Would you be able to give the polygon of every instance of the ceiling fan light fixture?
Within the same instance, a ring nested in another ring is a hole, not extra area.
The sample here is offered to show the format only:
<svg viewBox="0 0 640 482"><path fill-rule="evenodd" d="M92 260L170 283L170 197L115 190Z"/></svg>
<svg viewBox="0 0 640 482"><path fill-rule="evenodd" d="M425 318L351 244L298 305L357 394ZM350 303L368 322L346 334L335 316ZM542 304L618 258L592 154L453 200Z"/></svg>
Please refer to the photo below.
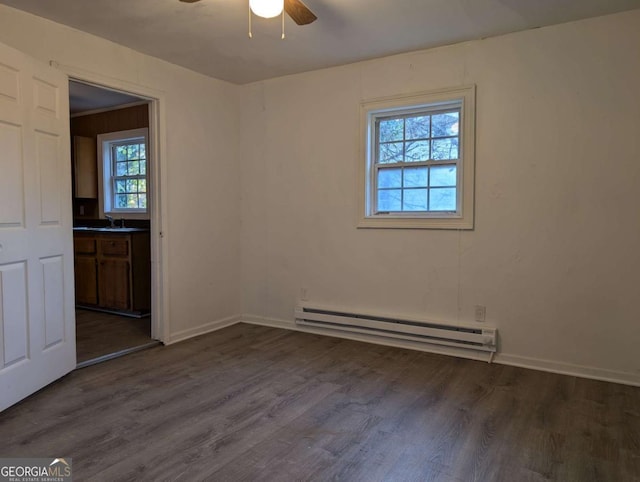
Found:
<svg viewBox="0 0 640 482"><path fill-rule="evenodd" d="M279 15L283 12L284 6L284 0L249 0L250 10L256 15L265 18L271 18L275 17Z"/></svg>

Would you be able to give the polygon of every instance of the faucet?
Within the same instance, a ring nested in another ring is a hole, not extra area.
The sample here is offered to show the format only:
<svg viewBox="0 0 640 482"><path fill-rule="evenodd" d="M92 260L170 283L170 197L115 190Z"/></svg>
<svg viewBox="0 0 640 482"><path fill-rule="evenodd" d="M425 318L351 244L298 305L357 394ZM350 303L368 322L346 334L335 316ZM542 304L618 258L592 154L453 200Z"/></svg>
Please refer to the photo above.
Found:
<svg viewBox="0 0 640 482"><path fill-rule="evenodd" d="M115 228L115 223L113 217L109 215L105 215L105 218L110 222L110 226L111 228Z"/></svg>

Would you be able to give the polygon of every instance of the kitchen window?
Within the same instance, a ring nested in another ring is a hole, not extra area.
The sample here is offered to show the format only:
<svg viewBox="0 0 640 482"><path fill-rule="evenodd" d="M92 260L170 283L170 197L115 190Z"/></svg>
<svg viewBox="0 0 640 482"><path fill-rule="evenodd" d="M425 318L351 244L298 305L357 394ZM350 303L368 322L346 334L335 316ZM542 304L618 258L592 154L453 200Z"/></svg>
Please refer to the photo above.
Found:
<svg viewBox="0 0 640 482"><path fill-rule="evenodd" d="M475 90L474 86L413 95L388 98L365 102L361 105L361 116L364 154L360 160L359 227L373 228L473 229L474 147L474 104Z"/></svg>
<svg viewBox="0 0 640 482"><path fill-rule="evenodd" d="M101 203L100 210L102 215L116 215L131 218L148 218L148 128L138 129L102 134L98 136L99 165L101 163L99 186L101 190L100 199Z"/></svg>

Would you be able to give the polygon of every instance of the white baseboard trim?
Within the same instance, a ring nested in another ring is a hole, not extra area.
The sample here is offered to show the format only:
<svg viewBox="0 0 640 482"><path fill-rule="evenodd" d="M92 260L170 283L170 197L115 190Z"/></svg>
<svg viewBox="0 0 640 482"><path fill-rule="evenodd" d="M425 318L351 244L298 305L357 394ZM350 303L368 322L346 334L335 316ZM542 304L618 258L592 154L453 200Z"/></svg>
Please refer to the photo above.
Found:
<svg viewBox="0 0 640 482"><path fill-rule="evenodd" d="M636 374L628 372L616 371L593 367L578 365L562 362L525 357L509 354L497 353L494 359L495 363L549 372L559 374L579 377L634 386L640 386L640 374Z"/></svg>
<svg viewBox="0 0 640 482"><path fill-rule="evenodd" d="M297 331L301 331L294 321L263 317L258 315L248 314L243 314L241 317L241 322L252 324L265 326L277 328L287 329Z"/></svg>
<svg viewBox="0 0 640 482"><path fill-rule="evenodd" d="M183 330L174 333L170 333L167 340L164 343L168 345L182 341L194 337L215 331L235 324L240 322L242 317L239 315L232 316L213 321L196 327Z"/></svg>
<svg viewBox="0 0 640 482"><path fill-rule="evenodd" d="M399 340L392 340L377 336L335 331L296 325L295 321L269 318L251 314L242 314L240 321L246 323L330 336L390 346L453 356L475 360L488 361L488 355L484 353L478 353L474 351L434 345L426 345L409 341ZM635 386L640 386L640 374L630 373L577 365L562 362L525 357L510 354L496 353L493 362L500 364L519 367L584 378Z"/></svg>

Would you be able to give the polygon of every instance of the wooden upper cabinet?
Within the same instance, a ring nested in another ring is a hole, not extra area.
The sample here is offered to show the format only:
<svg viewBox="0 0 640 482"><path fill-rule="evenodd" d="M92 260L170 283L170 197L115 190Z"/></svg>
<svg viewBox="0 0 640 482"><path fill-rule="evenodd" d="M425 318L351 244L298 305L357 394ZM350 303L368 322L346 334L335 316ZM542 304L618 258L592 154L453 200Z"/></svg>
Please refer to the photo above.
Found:
<svg viewBox="0 0 640 482"><path fill-rule="evenodd" d="M97 199L98 195L97 177L97 148L95 138L79 136L73 136L75 181L75 198L84 198Z"/></svg>

